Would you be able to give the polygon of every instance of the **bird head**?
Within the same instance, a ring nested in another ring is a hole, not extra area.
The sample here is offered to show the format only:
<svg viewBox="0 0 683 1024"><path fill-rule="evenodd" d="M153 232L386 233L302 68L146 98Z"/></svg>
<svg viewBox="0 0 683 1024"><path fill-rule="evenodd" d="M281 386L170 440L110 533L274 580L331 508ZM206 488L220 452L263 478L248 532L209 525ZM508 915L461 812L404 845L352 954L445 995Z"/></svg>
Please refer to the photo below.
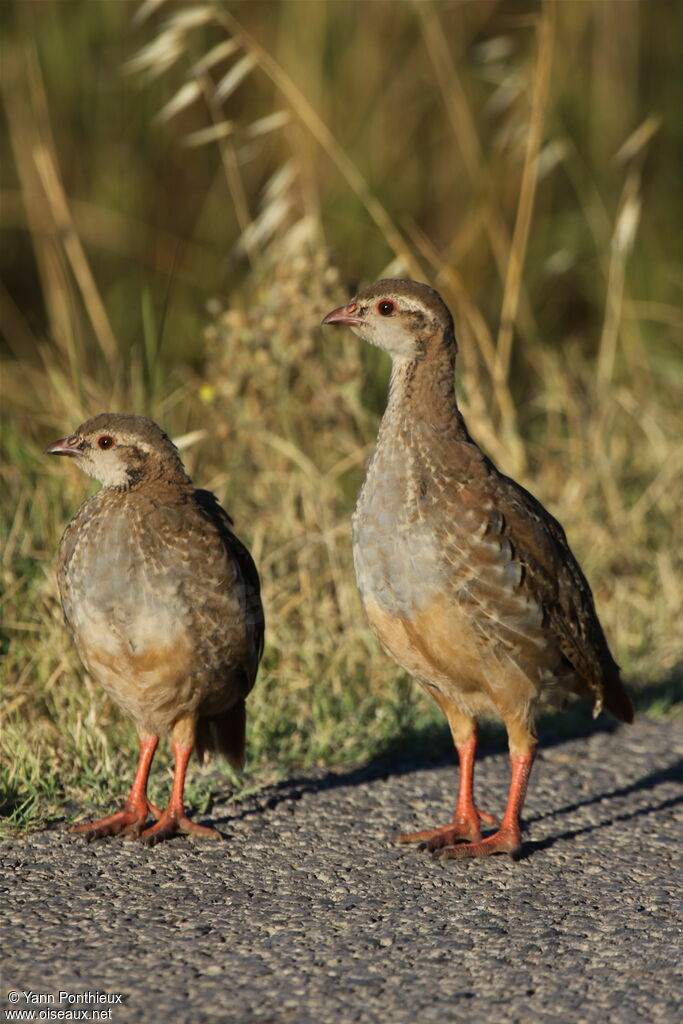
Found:
<svg viewBox="0 0 683 1024"><path fill-rule="evenodd" d="M450 312L437 292L425 284L402 279L385 279L377 282L362 290L346 305L333 310L323 319L322 324L342 325L347 326L363 339L386 350L394 358L413 360L425 354L434 339L446 339L455 344L453 322Z"/></svg>
<svg viewBox="0 0 683 1024"><path fill-rule="evenodd" d="M141 416L122 414L104 413L86 421L72 434L49 445L45 454L63 455L74 458L77 464L85 473L101 482L104 487L125 490L148 481L163 479L187 483L188 479L175 446L167 435L153 421Z"/></svg>

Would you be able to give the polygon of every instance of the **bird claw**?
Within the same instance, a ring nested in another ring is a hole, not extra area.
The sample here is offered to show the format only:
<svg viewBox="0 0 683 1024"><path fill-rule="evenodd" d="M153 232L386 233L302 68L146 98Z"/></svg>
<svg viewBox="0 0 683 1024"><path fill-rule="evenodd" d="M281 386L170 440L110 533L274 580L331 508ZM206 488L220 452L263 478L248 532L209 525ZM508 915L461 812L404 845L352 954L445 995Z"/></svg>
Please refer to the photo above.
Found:
<svg viewBox="0 0 683 1024"><path fill-rule="evenodd" d="M420 843L419 849L433 852L457 843L466 843L477 842L481 840L480 822L498 827L498 822L495 817L474 807L471 814L440 828L412 833L399 834L395 837L396 841L402 844L413 843Z"/></svg>
<svg viewBox="0 0 683 1024"><path fill-rule="evenodd" d="M499 829L498 831L482 840L458 845L445 846L435 851L435 857L441 859L467 858L480 857L501 853L507 853L514 858L521 852L522 846L519 830L505 829Z"/></svg>
<svg viewBox="0 0 683 1024"><path fill-rule="evenodd" d="M162 817L162 811L153 804L145 797L138 797L128 801L122 810L93 822L87 822L72 826L68 831L73 834L82 835L87 842L113 835L123 835L129 838L137 838L143 831L150 813L158 820Z"/></svg>
<svg viewBox="0 0 683 1024"><path fill-rule="evenodd" d="M160 842L180 834L194 835L214 840L220 840L224 837L218 830L192 822L184 814L180 815L165 812L160 814L156 824L147 829L138 836L139 840L147 846L153 846Z"/></svg>
<svg viewBox="0 0 683 1024"><path fill-rule="evenodd" d="M396 837L398 842L402 844L415 843L419 844L418 848L423 851L435 852L441 848L455 843L475 841L481 838L478 822L470 821L446 826L436 829L413 833L401 834Z"/></svg>
<svg viewBox="0 0 683 1024"><path fill-rule="evenodd" d="M128 836L138 836L144 828L147 818L147 808L127 807L118 812L93 822L87 822L72 826L68 831L72 834L81 835L88 842L109 836L122 834Z"/></svg>
<svg viewBox="0 0 683 1024"><path fill-rule="evenodd" d="M500 828L499 820L493 815L487 812L481 811L479 808L475 808L478 817L481 823L495 827L496 829Z"/></svg>

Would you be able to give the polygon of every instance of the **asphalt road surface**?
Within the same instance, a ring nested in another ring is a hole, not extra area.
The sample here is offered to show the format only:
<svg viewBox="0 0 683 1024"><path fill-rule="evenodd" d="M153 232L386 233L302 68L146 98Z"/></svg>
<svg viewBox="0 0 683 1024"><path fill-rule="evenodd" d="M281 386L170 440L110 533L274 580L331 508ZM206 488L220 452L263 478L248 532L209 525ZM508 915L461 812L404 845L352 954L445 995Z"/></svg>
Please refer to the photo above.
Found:
<svg viewBox="0 0 683 1024"><path fill-rule="evenodd" d="M117 1022L258 1022L264 1024L511 1022L671 1022L682 1019L680 826L683 723L640 721L634 725L544 746L538 758L526 806L526 845L518 862L505 856L473 861L439 861L413 847L398 847L388 840L395 831L446 823L453 809L453 767L402 762L294 778L243 803L214 806L210 819L227 837L221 844L182 837L149 849L129 840L109 839L88 845L58 828L0 843L3 1014L33 1010L35 1020L105 1019ZM508 779L506 753L495 750L480 759L476 787L481 807L501 813Z"/></svg>

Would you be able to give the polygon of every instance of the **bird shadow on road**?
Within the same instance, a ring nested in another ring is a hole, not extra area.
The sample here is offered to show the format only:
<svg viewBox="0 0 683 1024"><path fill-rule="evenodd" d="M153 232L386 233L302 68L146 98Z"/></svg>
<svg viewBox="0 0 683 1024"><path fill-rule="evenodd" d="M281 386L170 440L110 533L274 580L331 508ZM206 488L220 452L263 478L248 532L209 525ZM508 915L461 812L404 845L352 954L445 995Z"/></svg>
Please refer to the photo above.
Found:
<svg viewBox="0 0 683 1024"><path fill-rule="evenodd" d="M452 766L455 772L455 756L448 728L444 725L422 729L408 727L390 741L386 748L368 762L347 769L310 771L291 777L267 787L253 798L236 805L233 812L215 820L217 825L259 814L284 802L297 801L306 795L343 787L352 787L387 778ZM564 711L544 714L539 721L540 749L546 753L570 741L630 729L603 715L595 719L579 705ZM666 768L651 772L628 785L599 793L580 801L525 818L527 824L572 814L581 809L639 792L654 790L667 782L683 782L683 760L679 759ZM673 806L683 801L683 795L629 812L539 841L527 841L521 854L522 859L536 851L552 846L555 842ZM476 758L479 762L489 757L508 753L503 726L484 725ZM661 698L656 687L650 687L648 700L654 703Z"/></svg>
<svg viewBox="0 0 683 1024"><path fill-rule="evenodd" d="M579 836L593 833L620 823L631 821L673 808L683 803L683 792L659 801L650 798L646 805L619 813L612 812L613 801L640 793L653 792L666 783L683 784L683 758L678 758L666 768L651 772L627 785L599 792L592 796L524 819L524 828L553 817L562 820L590 807L602 805L605 813L603 820L564 830L540 840L524 838L522 850L513 859L522 861L563 841L569 841ZM385 759L379 758L367 764L349 771L327 772L319 778L301 777L287 780L277 784L261 794L257 806L243 807L236 813L217 819L214 823L218 825L260 814L285 801L297 801L305 795L342 787L354 786L399 774L432 768L440 768L452 763L452 759L439 758L437 762L427 763L413 759L387 763ZM487 755L502 752L493 746L486 750ZM615 731L615 726L605 729L595 728L593 732ZM565 741L556 739L549 744L554 746Z"/></svg>
<svg viewBox="0 0 683 1024"><path fill-rule="evenodd" d="M624 797L640 791L654 790L661 785L668 783L677 783L683 785L683 758L677 758L670 766L648 774L628 785L597 794L589 798L525 818L527 824L532 824L599 804L608 799ZM664 802L661 806L673 806L680 802L683 803L683 790L679 796ZM629 813L626 817L632 817L639 813L648 813L651 807L637 812ZM581 832L590 831L590 828L583 828ZM614 820L623 820L619 818Z"/></svg>
<svg viewBox="0 0 683 1024"><path fill-rule="evenodd" d="M640 792L653 791L662 785L673 782L683 787L683 758L678 757L668 767L649 773L631 784L598 793L591 797L558 807L540 814L536 814L524 819L527 826L547 819L567 816L586 808L602 804L608 801L630 796ZM621 822L627 821L675 807L683 803L683 789L678 795L632 810L607 816L604 821L595 822L559 833L541 840L526 840L522 851L516 859L524 859L541 850L550 848L559 841L569 840L581 835L588 834Z"/></svg>
<svg viewBox="0 0 683 1024"><path fill-rule="evenodd" d="M273 808L281 802L296 800L304 795L340 787L356 786L375 780L408 774L415 771L437 769L456 764L456 757L446 720L442 724L417 727L411 722L395 733L375 756L365 763L347 768L311 770L270 785L261 790L256 798L259 808ZM609 734L628 728L604 713L595 719L584 701L558 711L546 712L539 717L539 751L547 752L572 740L588 738L597 734ZM630 692L636 709L636 719L647 716L648 711L671 708L678 698L683 666L679 666L659 682L650 682ZM502 723L485 722L481 728L477 752L478 764L489 757L507 753L507 737ZM648 789L660 784L655 773L650 784L645 777L635 788ZM259 812L255 809L244 809L245 815L228 815L224 821ZM619 790L611 794L598 795L589 802L598 802L607 795L620 796ZM584 805L578 803L575 808L564 808L568 812Z"/></svg>
<svg viewBox="0 0 683 1024"><path fill-rule="evenodd" d="M683 802L683 794L629 812L613 815L605 820L578 828L565 831L541 840L533 840L525 839L522 850L514 859L524 860L536 853L551 847L560 841L567 841L581 835L592 833L615 824L631 820L675 807ZM634 793L639 790L651 788L661 783L644 785L639 782L632 786L601 795L585 803L559 809L541 817L548 817L570 812L574 809L594 803L599 803L612 797ZM668 771L660 774L664 776L660 781L683 781L683 761L680 761Z"/></svg>

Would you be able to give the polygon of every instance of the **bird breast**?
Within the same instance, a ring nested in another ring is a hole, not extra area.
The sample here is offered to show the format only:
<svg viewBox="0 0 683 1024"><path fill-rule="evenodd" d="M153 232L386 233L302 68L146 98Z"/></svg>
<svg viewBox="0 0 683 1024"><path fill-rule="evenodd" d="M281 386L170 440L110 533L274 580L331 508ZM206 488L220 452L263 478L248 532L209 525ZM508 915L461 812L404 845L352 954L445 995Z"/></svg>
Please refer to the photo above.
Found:
<svg viewBox="0 0 683 1024"><path fill-rule="evenodd" d="M182 509L109 497L102 491L83 505L64 535L60 555L59 583L65 615L86 668L136 722L154 730L169 728L180 712L189 713L206 704L229 705L242 693L232 692L229 677L240 661L245 639L243 596L236 569L206 522Z"/></svg>
<svg viewBox="0 0 683 1024"><path fill-rule="evenodd" d="M447 657L471 681L506 663L515 675L533 680L532 686L547 688L558 659L543 625L543 612L524 584L524 567L506 534L504 518L495 508L481 475L481 455L474 446L466 446L462 452L433 446L383 444L375 452L353 517L353 547L357 580L366 612L383 645L412 675L437 681L436 661ZM417 647L434 646L426 661ZM437 672L444 680L449 671Z"/></svg>
<svg viewBox="0 0 683 1024"><path fill-rule="evenodd" d="M108 510L107 515L82 515L72 544L65 545L60 583L64 585L67 617L75 633L84 641L96 631L102 644L109 646L113 653L124 643L134 652L143 652L181 631L187 609L179 590L182 574L174 563L172 570L164 566L162 544L151 546L142 540L143 524L123 508Z"/></svg>
<svg viewBox="0 0 683 1024"><path fill-rule="evenodd" d="M420 484L407 461L406 455L395 448L387 450L377 450L373 458L352 519L353 553L357 581L362 598L372 598L394 616L409 617L417 610L428 606L439 584L440 566L438 542L431 525L420 514Z"/></svg>

